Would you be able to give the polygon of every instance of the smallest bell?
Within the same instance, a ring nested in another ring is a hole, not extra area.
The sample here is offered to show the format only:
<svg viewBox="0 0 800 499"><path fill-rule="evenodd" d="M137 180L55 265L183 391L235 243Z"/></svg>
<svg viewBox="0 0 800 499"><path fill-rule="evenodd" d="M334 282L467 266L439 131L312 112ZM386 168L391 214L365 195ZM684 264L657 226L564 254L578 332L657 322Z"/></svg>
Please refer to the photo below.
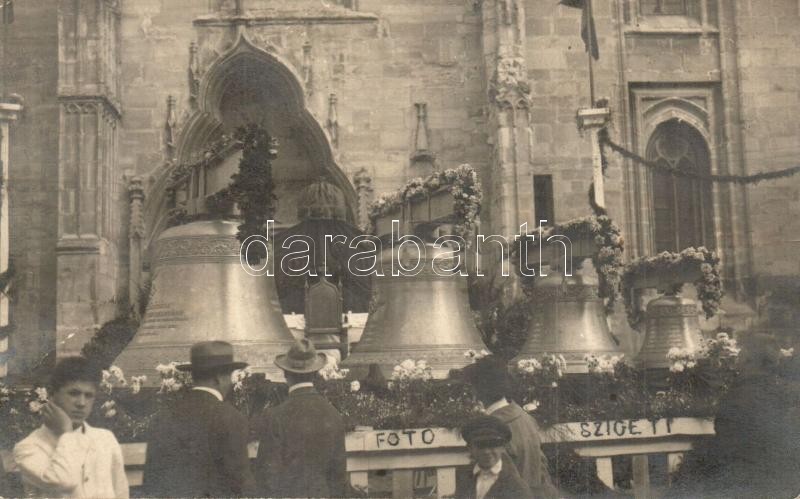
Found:
<svg viewBox="0 0 800 499"><path fill-rule="evenodd" d="M667 294L650 301L646 308L646 331L643 345L636 360L642 367L650 369L668 368L670 364L667 356L670 349L675 348L691 351L695 351L702 347L703 338L699 325L697 305L695 301L678 295Z"/></svg>

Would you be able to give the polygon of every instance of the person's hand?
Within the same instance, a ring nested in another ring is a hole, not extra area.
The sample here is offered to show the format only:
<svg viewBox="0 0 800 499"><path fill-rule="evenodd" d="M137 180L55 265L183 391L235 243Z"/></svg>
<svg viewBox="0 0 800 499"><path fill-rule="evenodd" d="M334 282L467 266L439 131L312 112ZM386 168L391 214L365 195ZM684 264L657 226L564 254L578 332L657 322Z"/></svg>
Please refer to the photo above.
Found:
<svg viewBox="0 0 800 499"><path fill-rule="evenodd" d="M41 412L45 425L51 429L55 434L60 436L62 434L72 430L72 421L68 414L60 407L50 400L42 408Z"/></svg>

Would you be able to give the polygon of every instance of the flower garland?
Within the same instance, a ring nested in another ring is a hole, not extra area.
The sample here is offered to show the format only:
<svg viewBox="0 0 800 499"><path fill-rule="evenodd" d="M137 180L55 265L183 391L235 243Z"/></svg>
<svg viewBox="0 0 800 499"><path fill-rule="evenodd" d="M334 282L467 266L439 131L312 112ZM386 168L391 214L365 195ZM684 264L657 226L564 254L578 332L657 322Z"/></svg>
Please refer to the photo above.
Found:
<svg viewBox="0 0 800 499"><path fill-rule="evenodd" d="M171 209L167 216L167 225L170 227L200 220L229 218L235 203L239 208L243 222L239 227L238 237L241 241L252 235L266 234L266 220L274 217L275 186L272 177L271 162L277 155L277 143L260 125L250 124L238 128L233 135L224 135L203 152L200 160L190 163L178 165L171 172L167 187ZM243 153L239 165L238 172L231 177L231 183L226 187L206 197L205 202L206 214L188 215L185 203L176 202L176 193L186 182L193 171L214 166L225 159L232 149L242 149Z"/></svg>
<svg viewBox="0 0 800 499"><path fill-rule="evenodd" d="M698 300L701 302L706 318L712 317L718 310L723 294L719 260L715 252L709 250L704 247L699 248L688 248L679 253L669 252L664 252L651 257L641 257L629 263L622 276L622 286L627 314L629 323L635 328L641 325L644 318L644 310L635 303L634 289L636 282L641 276L652 275L656 276L673 292L677 292L684 282L675 280L688 273L695 274L699 272L701 276L693 282L697 291Z"/></svg>
<svg viewBox="0 0 800 499"><path fill-rule="evenodd" d="M176 165L171 172L168 181L166 189L174 203L174 194L188 179L193 171L206 167L212 167L218 164L224 160L230 150L243 147L241 142L231 135L223 134L218 140L214 142L200 154L200 159L189 163L185 163Z"/></svg>
<svg viewBox="0 0 800 499"><path fill-rule="evenodd" d="M533 246L529 245L527 249L531 251L551 236L558 235L577 240L591 237L598 248L591 258L598 277L598 296L604 300L606 313L611 314L617 299L624 265L623 257L624 247L624 241L619 228L608 215L601 215L575 219L565 223L543 228L541 237L531 242ZM519 254L523 249L523 243L528 235L539 236L538 231L526 234L522 234L515 240L512 254ZM522 276L528 286L534 284ZM519 259L512 258L516 263Z"/></svg>
<svg viewBox="0 0 800 499"><path fill-rule="evenodd" d="M456 168L435 172L425 179L421 178L412 179L402 188L394 192L381 195L370 205L368 216L370 223L369 232L373 232L376 220L380 217L399 210L404 204L422 199L435 193L446 187L454 198L455 234L466 239L469 245L469 235L474 231L481 208L482 198L482 188L476 171L468 164L463 164Z"/></svg>

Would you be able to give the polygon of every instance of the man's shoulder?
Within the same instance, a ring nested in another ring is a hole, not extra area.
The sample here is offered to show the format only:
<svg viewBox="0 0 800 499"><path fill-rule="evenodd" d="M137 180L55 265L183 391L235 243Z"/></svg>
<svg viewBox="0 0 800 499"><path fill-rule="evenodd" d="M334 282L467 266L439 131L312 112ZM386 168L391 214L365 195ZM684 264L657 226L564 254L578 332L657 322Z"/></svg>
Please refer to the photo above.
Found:
<svg viewBox="0 0 800 499"><path fill-rule="evenodd" d="M119 444L115 435L111 430L104 428L89 426L87 423L85 426L87 436L95 440L101 440L106 442L109 444Z"/></svg>
<svg viewBox="0 0 800 499"><path fill-rule="evenodd" d="M43 425L33 431L24 438L14 445L14 452L17 452L22 449L41 446L51 446L56 440L54 436L51 436L51 432Z"/></svg>

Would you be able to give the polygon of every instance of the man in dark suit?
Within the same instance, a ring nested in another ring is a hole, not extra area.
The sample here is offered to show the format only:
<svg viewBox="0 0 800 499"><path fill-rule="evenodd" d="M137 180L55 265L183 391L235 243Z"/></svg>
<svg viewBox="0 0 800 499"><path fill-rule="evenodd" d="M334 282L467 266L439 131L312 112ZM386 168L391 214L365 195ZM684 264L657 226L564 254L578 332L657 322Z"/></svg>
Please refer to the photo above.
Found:
<svg viewBox="0 0 800 499"><path fill-rule="evenodd" d="M493 416L482 415L474 418L465 424L461 431L462 436L466 442L474 465L467 477L463 477L457 482L456 497L467 499L525 499L534 497L503 448L511 440L511 433L507 425Z"/></svg>
<svg viewBox="0 0 800 499"><path fill-rule="evenodd" d="M275 364L283 370L289 390L288 399L278 406L266 412L255 471L262 495L273 497L340 497L347 494L347 485L345 443L345 428L342 418L335 408L314 388L313 381L318 372L326 363L326 355L316 352L310 341L303 339L291 348L287 354L276 357Z"/></svg>
<svg viewBox="0 0 800 499"><path fill-rule="evenodd" d="M491 355L482 358L463 369L464 379L473 386L477 397L483 404L487 414L494 416L507 425L511 433L511 438L506 446L506 450L522 478L536 497L547 498L555 498L561 496L553 484L549 474L547 459L541 448L540 428L534 418L523 410L517 403L505 397L509 391L508 372L505 362Z"/></svg>
<svg viewBox="0 0 800 499"><path fill-rule="evenodd" d="M192 370L193 388L173 404L164 408L155 421L148 443L143 487L148 496L167 497L230 497L255 495L255 482L252 475L247 450L249 428L247 419L230 404L223 402L224 396L230 393L232 387L231 372L243 368L248 364L233 361L233 347L228 343L220 341L196 343L191 349L191 363L177 367L182 370Z"/></svg>

